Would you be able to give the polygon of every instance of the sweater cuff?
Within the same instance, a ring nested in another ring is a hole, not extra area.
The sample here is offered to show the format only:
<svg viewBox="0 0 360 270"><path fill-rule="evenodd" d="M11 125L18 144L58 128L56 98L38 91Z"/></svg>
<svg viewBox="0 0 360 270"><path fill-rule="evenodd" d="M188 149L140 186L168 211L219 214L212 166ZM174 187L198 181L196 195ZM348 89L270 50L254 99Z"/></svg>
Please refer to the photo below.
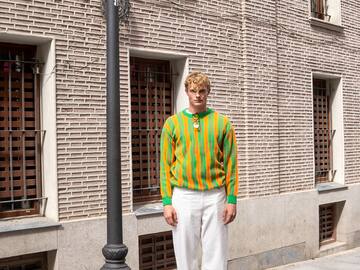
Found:
<svg viewBox="0 0 360 270"><path fill-rule="evenodd" d="M237 197L233 195L228 195L227 198L227 203L230 204L236 204L237 202Z"/></svg>
<svg viewBox="0 0 360 270"><path fill-rule="evenodd" d="M172 201L171 197L163 197L162 200L164 206L167 205L172 205Z"/></svg>

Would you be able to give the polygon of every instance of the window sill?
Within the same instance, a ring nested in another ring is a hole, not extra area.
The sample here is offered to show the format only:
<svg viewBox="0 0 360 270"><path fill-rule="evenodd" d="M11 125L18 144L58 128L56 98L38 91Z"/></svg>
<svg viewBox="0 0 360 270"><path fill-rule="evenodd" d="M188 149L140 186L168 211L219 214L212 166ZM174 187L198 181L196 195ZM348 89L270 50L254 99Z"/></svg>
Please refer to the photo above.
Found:
<svg viewBox="0 0 360 270"><path fill-rule="evenodd" d="M56 229L61 226L61 224L50 219L46 217L25 217L27 218L23 218L9 219L0 221L0 233L14 232L17 231L30 230L47 228L51 228Z"/></svg>
<svg viewBox="0 0 360 270"><path fill-rule="evenodd" d="M328 192L335 191L343 190L349 188L345 185L344 185L334 182L329 182L327 183L323 183L316 185L316 190L317 188L318 193Z"/></svg>
<svg viewBox="0 0 360 270"><path fill-rule="evenodd" d="M138 206L135 210L134 208L134 213L136 217L140 217L156 215L162 215L163 213L163 206L161 202L157 203L152 203Z"/></svg>
<svg viewBox="0 0 360 270"><path fill-rule="evenodd" d="M323 28L337 32L342 33L344 29L344 27L343 26L328 22L324 21L325 20L318 19L311 17L310 16L309 21L312 27L313 26L314 26Z"/></svg>

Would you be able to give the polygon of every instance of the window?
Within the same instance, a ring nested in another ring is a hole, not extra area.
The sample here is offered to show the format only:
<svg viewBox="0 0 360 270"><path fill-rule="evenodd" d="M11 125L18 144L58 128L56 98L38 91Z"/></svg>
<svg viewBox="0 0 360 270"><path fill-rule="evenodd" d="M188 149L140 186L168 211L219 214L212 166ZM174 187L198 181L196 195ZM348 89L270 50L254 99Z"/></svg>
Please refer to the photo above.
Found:
<svg viewBox="0 0 360 270"><path fill-rule="evenodd" d="M37 254L34 254L28 255L9 258L0 260L0 270L45 270L47 269L46 264L46 253L41 253Z"/></svg>
<svg viewBox="0 0 360 270"><path fill-rule="evenodd" d="M344 151L343 128L342 92L341 83L341 78L333 76L329 77L320 74L313 77L313 115L314 137L314 150L315 172L315 183L318 184L329 182L336 182L340 184L344 184Z"/></svg>
<svg viewBox="0 0 360 270"><path fill-rule="evenodd" d="M35 60L36 47L20 45L0 43L0 217L6 217L35 214L39 213L41 192L41 167L40 160L41 146L40 142L41 138L40 123L40 92L39 65Z"/></svg>
<svg viewBox="0 0 360 270"><path fill-rule="evenodd" d="M340 8L340 0L311 0L311 17L314 18L335 24L340 25L341 23L340 17L341 13Z"/></svg>
<svg viewBox="0 0 360 270"><path fill-rule="evenodd" d="M331 161L331 131L330 122L331 118L329 106L329 93L327 89L327 81L323 79L313 79L313 106L314 124L314 128L315 170L315 177L316 183L329 182L329 176Z"/></svg>
<svg viewBox="0 0 360 270"><path fill-rule="evenodd" d="M346 237L344 237L344 223L341 219L343 210L347 201L338 201L336 202L327 203L319 206L319 243L320 247L331 243L336 242L342 243L346 242Z"/></svg>
<svg viewBox="0 0 360 270"><path fill-rule="evenodd" d="M164 232L155 234L151 234L139 236L139 254L140 262L139 266L140 270L155 270L160 269L165 270L176 269L176 263L173 245L172 236L172 231L167 231L169 232Z"/></svg>
<svg viewBox="0 0 360 270"><path fill-rule="evenodd" d="M329 19L330 15L327 12L327 0L313 0L311 1L312 7L311 5L312 16L316 18L324 20L326 16L326 20L329 21Z"/></svg>
<svg viewBox="0 0 360 270"><path fill-rule="evenodd" d="M164 60L154 60L131 57L130 62L131 108L132 148L132 164L133 186L133 202L146 202L160 199L159 173L160 145L160 139L162 127L166 118L172 114L173 86L173 76L170 66L170 61Z"/></svg>
<svg viewBox="0 0 360 270"><path fill-rule="evenodd" d="M320 245L333 242L336 241L335 218L335 204L330 204L328 205L321 205L319 208L319 237Z"/></svg>

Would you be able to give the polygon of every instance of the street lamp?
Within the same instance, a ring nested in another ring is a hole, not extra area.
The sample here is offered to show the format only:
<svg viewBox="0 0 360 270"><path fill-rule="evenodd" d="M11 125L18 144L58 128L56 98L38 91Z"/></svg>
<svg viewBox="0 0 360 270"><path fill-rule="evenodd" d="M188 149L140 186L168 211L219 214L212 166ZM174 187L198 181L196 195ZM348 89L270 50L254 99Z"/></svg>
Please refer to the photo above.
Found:
<svg viewBox="0 0 360 270"><path fill-rule="evenodd" d="M105 258L105 263L100 270L130 269L125 262L125 258L128 251L127 247L123 244L122 223L122 208L121 175L120 140L120 120L119 87L119 4L118 0L105 0L105 11L107 30L106 28L107 44L107 99L107 153L106 157L107 161L107 244L103 247L102 251Z"/></svg>

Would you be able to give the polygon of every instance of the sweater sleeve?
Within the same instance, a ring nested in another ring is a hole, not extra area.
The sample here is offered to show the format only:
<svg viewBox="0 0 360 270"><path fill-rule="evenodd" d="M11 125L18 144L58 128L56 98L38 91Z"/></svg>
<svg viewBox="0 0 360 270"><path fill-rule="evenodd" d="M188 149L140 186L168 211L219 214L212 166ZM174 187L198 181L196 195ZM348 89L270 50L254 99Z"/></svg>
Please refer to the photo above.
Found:
<svg viewBox="0 0 360 270"><path fill-rule="evenodd" d="M175 152L171 129L169 123L169 118L165 123L162 131L160 143L160 188L163 205L172 205L172 187L170 182L171 176L171 167L174 161L175 157Z"/></svg>
<svg viewBox="0 0 360 270"><path fill-rule="evenodd" d="M238 177L237 154L237 146L235 133L234 129L231 124L230 121L226 121L225 128L225 133L223 145L224 161L225 178L225 182L227 197L227 202L231 204L236 204L238 191Z"/></svg>

